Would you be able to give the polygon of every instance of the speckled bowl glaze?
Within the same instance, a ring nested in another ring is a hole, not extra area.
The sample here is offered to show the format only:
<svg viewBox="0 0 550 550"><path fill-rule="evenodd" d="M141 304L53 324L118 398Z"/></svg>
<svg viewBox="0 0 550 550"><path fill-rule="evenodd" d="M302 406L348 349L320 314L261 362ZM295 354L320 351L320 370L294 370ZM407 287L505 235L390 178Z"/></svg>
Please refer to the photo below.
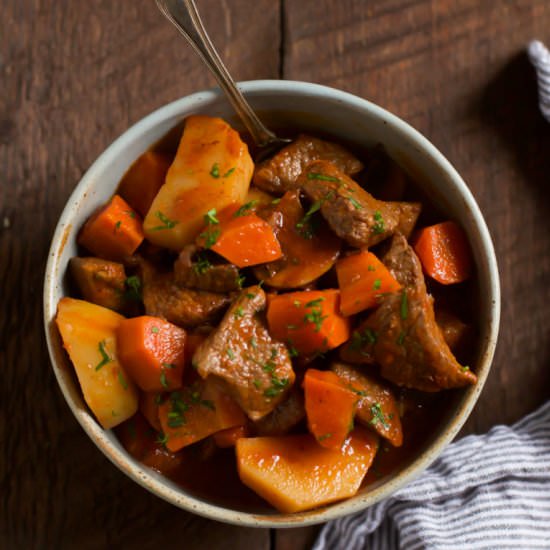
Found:
<svg viewBox="0 0 550 550"><path fill-rule="evenodd" d="M189 114L199 113L223 117L237 128L242 128L231 107L219 89L199 92L166 105L135 124L103 152L80 181L62 213L53 238L45 275L44 294L44 324L51 362L61 390L75 417L100 450L123 472L152 493L181 508L216 520L244 526L269 527L292 527L319 523L364 509L389 496L417 476L439 455L465 422L479 396L489 372L497 339L500 311L500 294L497 264L489 232L475 200L461 177L440 152L425 138L402 120L368 101L341 91L310 83L266 80L241 83L241 88L253 106L269 125L322 132L366 147L382 142L390 155L404 167L439 208L462 225L469 237L477 266L479 302L479 347L473 368L479 377L478 385L450 393L449 413L426 446L402 469L359 492L355 497L321 508L297 514L282 514L224 507L194 495L136 461L126 453L112 431L104 431L90 413L83 400L73 369L64 353L54 323L57 302L67 293L65 276L68 260L77 253L76 239L77 231L92 211L112 195L121 177L136 158Z"/></svg>

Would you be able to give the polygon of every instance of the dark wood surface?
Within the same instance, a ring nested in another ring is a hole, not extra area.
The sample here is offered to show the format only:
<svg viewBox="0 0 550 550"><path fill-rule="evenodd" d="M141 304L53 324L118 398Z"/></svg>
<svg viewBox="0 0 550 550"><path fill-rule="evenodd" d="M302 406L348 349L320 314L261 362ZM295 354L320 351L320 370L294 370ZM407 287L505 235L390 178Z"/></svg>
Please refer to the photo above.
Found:
<svg viewBox="0 0 550 550"><path fill-rule="evenodd" d="M160 105L214 82L178 35L159 15L152 0L125 1L9 0L3 4L0 37L0 377L0 548L159 548L177 545L187 548L298 549L310 547L317 528L276 531L246 529L223 525L187 514L150 495L119 472L94 447L72 417L56 385L47 357L42 328L41 292L47 249L57 219L71 190L97 155L131 124ZM373 100L410 122L434 142L459 170L477 198L493 236L500 267L503 300L501 334L492 374L464 433L481 432L498 423L515 421L549 397L550 385L550 128L537 111L534 75L523 50L528 40L537 37L550 43L550 5L548 1L408 0L203 0L198 2L216 45L237 79L286 78L324 83Z"/></svg>

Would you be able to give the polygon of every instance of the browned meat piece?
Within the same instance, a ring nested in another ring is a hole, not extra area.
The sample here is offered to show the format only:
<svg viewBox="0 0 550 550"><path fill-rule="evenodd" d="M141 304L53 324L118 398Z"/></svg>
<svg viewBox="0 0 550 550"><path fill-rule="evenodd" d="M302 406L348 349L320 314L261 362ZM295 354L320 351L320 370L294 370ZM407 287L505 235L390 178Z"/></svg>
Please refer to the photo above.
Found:
<svg viewBox="0 0 550 550"><path fill-rule="evenodd" d="M449 348L455 353L459 351L464 351L467 346L471 343L472 337L472 330L471 326L461 321L460 319L450 312L446 310L436 310L435 315L436 321Z"/></svg>
<svg viewBox="0 0 550 550"><path fill-rule="evenodd" d="M356 417L359 422L372 429L391 442L393 446L398 447L402 445L403 437L401 422L397 402L391 390L387 385L373 377L368 375L349 365L342 363L333 363L330 368L343 380L347 383L349 388L360 396L356 410Z"/></svg>
<svg viewBox="0 0 550 550"><path fill-rule="evenodd" d="M256 431L259 436L278 436L286 434L295 426L304 419L306 415L303 395L301 391L297 389L293 389L285 400L280 403L273 411L256 422L254 424Z"/></svg>
<svg viewBox="0 0 550 550"><path fill-rule="evenodd" d="M332 162L344 173L352 175L362 171L363 164L348 151L340 145L305 135L300 135L296 140L282 149L271 158L257 165L253 178L253 183L258 187L266 191L281 194L289 190L297 189L297 180L305 166L311 162L320 159Z"/></svg>
<svg viewBox="0 0 550 550"><path fill-rule="evenodd" d="M399 212L398 224L396 228L396 233L401 233L407 238L409 238L416 224L422 208L421 203L413 202L396 202L394 203L385 203L391 208L397 208Z"/></svg>
<svg viewBox="0 0 550 550"><path fill-rule="evenodd" d="M419 205L411 205L403 206L408 203L390 203L377 200L344 173L331 163L324 161L315 161L307 166L299 179L300 186L321 212L334 232L351 245L357 247L370 247L382 241L395 232L403 225L408 230L414 211L419 210Z"/></svg>
<svg viewBox="0 0 550 550"><path fill-rule="evenodd" d="M303 287L320 277L332 267L338 258L341 246L341 242L325 224L307 238L301 231L299 224L304 217L305 213L301 205L298 191L292 191L285 194L278 204L263 210L260 214L271 225L283 252L283 257L279 260L258 266L254 270L256 277L274 288L296 288Z"/></svg>
<svg viewBox="0 0 550 550"><path fill-rule="evenodd" d="M266 295L258 285L243 290L237 299L227 312L219 325L198 348L193 357L193 362L202 378L213 376L224 382L230 395L235 399L252 420L257 420L268 414L283 400L293 384L295 377L289 355L285 345L272 339L260 314L266 307Z"/></svg>
<svg viewBox="0 0 550 550"><path fill-rule="evenodd" d="M192 245L183 249L178 258L174 264L174 272L175 282L183 287L209 291L214 292L230 292L240 289L238 268L232 264L212 265L204 256L198 258L198 261L193 262L192 257L197 248Z"/></svg>
<svg viewBox="0 0 550 550"><path fill-rule="evenodd" d="M125 305L125 284L126 276L124 267L122 264L92 257L72 257L69 263L70 272L76 283L84 299L98 305L118 311L122 310Z"/></svg>
<svg viewBox="0 0 550 550"><path fill-rule="evenodd" d="M217 322L231 301L227 295L205 291L182 288L175 283L173 273L158 273L148 262L140 261L142 285L142 293L145 310L148 315L161 317L177 325L187 329Z"/></svg>
<svg viewBox="0 0 550 550"><path fill-rule="evenodd" d="M444 339L442 332L436 324L432 298L427 293L420 263L415 253L401 234L393 237L391 248L382 259L394 277L404 286L403 291L386 296L376 310L359 327L354 333L352 339L341 352L342 359L349 362L366 363L375 361L380 364L382 376L398 385L425 391L436 391L475 383L478 378L466 367L462 367L453 355Z"/></svg>

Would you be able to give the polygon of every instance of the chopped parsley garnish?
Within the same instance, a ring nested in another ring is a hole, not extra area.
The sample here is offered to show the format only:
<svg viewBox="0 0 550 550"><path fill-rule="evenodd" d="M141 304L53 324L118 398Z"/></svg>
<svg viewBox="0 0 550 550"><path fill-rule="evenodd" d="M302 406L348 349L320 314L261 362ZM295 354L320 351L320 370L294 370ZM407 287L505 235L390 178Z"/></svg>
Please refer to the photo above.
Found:
<svg viewBox="0 0 550 550"><path fill-rule="evenodd" d="M327 200L331 200L334 196L334 191L329 191L323 198L314 202L304 216L297 222L296 227L302 236L307 239L312 239L314 232L314 227L312 217L315 213L319 211L323 205Z"/></svg>
<svg viewBox="0 0 550 550"><path fill-rule="evenodd" d="M379 423L387 430L390 426L386 419L381 407L380 403L377 402L370 406L370 410L372 417L368 424L376 427Z"/></svg>
<svg viewBox="0 0 550 550"><path fill-rule="evenodd" d="M115 233L120 229L121 225L122 222L120 220L116 222L114 227L114 231Z"/></svg>
<svg viewBox="0 0 550 550"><path fill-rule="evenodd" d="M366 339L368 343L373 344L377 343L377 335L375 331L369 328L367 328L363 331Z"/></svg>
<svg viewBox="0 0 550 550"><path fill-rule="evenodd" d="M244 311L242 306L238 306L235 310L234 316L236 317L234 318L242 318L244 314Z"/></svg>
<svg viewBox="0 0 550 550"><path fill-rule="evenodd" d="M399 334L398 339L397 337L396 343L399 345L403 345L405 337L405 332L403 331L402 330Z"/></svg>
<svg viewBox="0 0 550 550"><path fill-rule="evenodd" d="M176 365L172 363L168 363L164 362L160 364L162 365L161 366L168 369L172 369L176 368Z"/></svg>
<svg viewBox="0 0 550 550"><path fill-rule="evenodd" d="M204 215L205 224L206 223L210 225L214 225L219 224L219 221L217 217L217 212L215 208L214 208L210 210Z"/></svg>
<svg viewBox="0 0 550 550"><path fill-rule="evenodd" d="M258 200L253 200L243 205L234 213L233 217L239 217L244 216L249 214L250 212L258 202Z"/></svg>
<svg viewBox="0 0 550 550"><path fill-rule="evenodd" d="M461 366L461 370L462 372L466 372L470 371L470 370L469 366Z"/></svg>
<svg viewBox="0 0 550 550"><path fill-rule="evenodd" d="M373 234L380 234L384 233L385 229L385 225L384 220L380 211L375 211L374 216L373 215L375 224L374 222L372 229Z"/></svg>
<svg viewBox="0 0 550 550"><path fill-rule="evenodd" d="M289 378L284 378L280 379L273 375L272 374L271 381L271 386L264 391L264 396L269 397L273 397L277 395L287 387L289 383Z"/></svg>
<svg viewBox="0 0 550 550"><path fill-rule="evenodd" d="M162 432L159 432L157 437L156 442L165 447L167 442L168 442L168 435Z"/></svg>
<svg viewBox="0 0 550 550"><path fill-rule="evenodd" d="M234 352L229 348L227 348L226 351L227 356L232 360L236 359L235 358Z"/></svg>
<svg viewBox="0 0 550 550"><path fill-rule="evenodd" d="M348 199L354 207L358 210L362 209L363 207L354 197L348 196Z"/></svg>
<svg viewBox="0 0 550 550"><path fill-rule="evenodd" d="M319 298L306 303L305 307L316 307L320 305L325 299L325 297L321 297Z"/></svg>
<svg viewBox="0 0 550 550"><path fill-rule="evenodd" d="M254 378L253 383L257 390L258 389L261 387L261 381L257 379L255 379Z"/></svg>
<svg viewBox="0 0 550 550"><path fill-rule="evenodd" d="M124 212L128 214L130 218L135 219L136 217L136 213L134 211L130 210L127 210Z"/></svg>
<svg viewBox="0 0 550 550"><path fill-rule="evenodd" d="M294 346L291 340L288 340L287 343L289 354L290 357L293 358L300 356L298 351Z"/></svg>
<svg viewBox="0 0 550 550"><path fill-rule="evenodd" d="M205 257L202 255L200 255L197 260L193 265L193 268L196 273L200 275L206 273L212 266L211 262Z"/></svg>
<svg viewBox="0 0 550 550"><path fill-rule="evenodd" d="M245 297L248 299L253 299L255 296L255 294L253 293L246 293Z"/></svg>
<svg viewBox="0 0 550 550"><path fill-rule="evenodd" d="M320 443L321 442L331 437L332 437L333 434L331 433L326 433L317 437L317 439Z"/></svg>
<svg viewBox="0 0 550 550"><path fill-rule="evenodd" d="M125 283L126 291L124 296L128 300L137 301L141 301L142 297L141 289L142 289L141 281L139 277L135 275L125 278Z"/></svg>
<svg viewBox="0 0 550 550"><path fill-rule="evenodd" d="M272 206L273 205L276 205L280 203L281 202L281 198L276 198L271 201Z"/></svg>
<svg viewBox="0 0 550 550"><path fill-rule="evenodd" d="M272 373L274 372L276 368L276 364L271 360L268 360L262 367L262 368L264 371L265 372Z"/></svg>
<svg viewBox="0 0 550 550"><path fill-rule="evenodd" d="M151 329L151 333L157 334L158 332L159 334L159 328L157 326L153 326Z"/></svg>
<svg viewBox="0 0 550 550"><path fill-rule="evenodd" d="M165 388L169 388L169 384L166 377L166 373L165 370L161 370L160 377L160 381L161 385Z"/></svg>
<svg viewBox="0 0 550 550"><path fill-rule="evenodd" d="M118 370L117 376L120 384L123 388L125 390L129 389L128 388L128 384L123 375L121 370Z"/></svg>
<svg viewBox="0 0 550 550"><path fill-rule="evenodd" d="M404 290L401 296L400 309L400 315L402 320L406 320L408 316L408 297L406 291Z"/></svg>
<svg viewBox="0 0 550 550"><path fill-rule="evenodd" d="M250 345L253 349L257 349L257 342L255 338L253 337L251 337L249 341Z"/></svg>
<svg viewBox="0 0 550 550"><path fill-rule="evenodd" d="M372 271L372 272L376 270L376 267L372 265L369 265L367 269L369 270L367 271Z"/></svg>
<svg viewBox="0 0 550 550"><path fill-rule="evenodd" d="M379 290L381 287L381 279L376 279L373 284L373 289L375 290Z"/></svg>
<svg viewBox="0 0 550 550"><path fill-rule="evenodd" d="M186 421L184 413L189 409L189 405L183 401L180 392L172 392L170 395L171 408L168 414L168 426L172 428L176 428L181 426L186 423Z"/></svg>
<svg viewBox="0 0 550 550"><path fill-rule="evenodd" d="M236 168L235 167L231 167L223 176L223 178L227 178L228 177L234 172Z"/></svg>
<svg viewBox="0 0 550 550"><path fill-rule="evenodd" d="M237 281L236 281L239 288L242 288L246 280L246 276L244 275L240 275L237 277ZM249 293L249 294L246 295L249 299L254 297L254 295Z"/></svg>
<svg viewBox="0 0 550 550"><path fill-rule="evenodd" d="M100 354L102 358L100 362L96 365L95 370L97 371L107 364L112 361L112 359L105 350L106 342L107 341L103 340L98 343L98 349Z"/></svg>
<svg viewBox="0 0 550 550"><path fill-rule="evenodd" d="M154 403L158 405L160 405L162 402L162 395L160 394L156 394L154 398Z"/></svg>
<svg viewBox="0 0 550 550"><path fill-rule="evenodd" d="M336 182L336 183L340 182L340 179L333 176L326 175L321 173L311 172L307 174L307 179L310 180L318 180L332 182Z"/></svg>
<svg viewBox="0 0 550 550"><path fill-rule="evenodd" d="M210 171L210 175L214 178L219 178L220 174L219 168L219 164L218 163L214 163Z"/></svg>
<svg viewBox="0 0 550 550"><path fill-rule="evenodd" d="M367 327L361 332L357 330L353 332L352 336L351 349L355 351L358 351L366 345L369 344L374 345L377 341L377 333L373 330Z"/></svg>
<svg viewBox="0 0 550 550"><path fill-rule="evenodd" d="M164 214L160 211L156 211L155 215L162 223L162 225L156 226L150 229L153 231L171 229L179 222L177 221L171 220Z"/></svg>

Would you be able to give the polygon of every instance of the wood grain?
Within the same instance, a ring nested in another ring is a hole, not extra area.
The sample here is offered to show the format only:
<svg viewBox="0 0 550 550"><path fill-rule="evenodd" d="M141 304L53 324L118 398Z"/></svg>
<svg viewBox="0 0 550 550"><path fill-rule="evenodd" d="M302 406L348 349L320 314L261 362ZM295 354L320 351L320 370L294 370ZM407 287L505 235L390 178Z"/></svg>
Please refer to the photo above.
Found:
<svg viewBox="0 0 550 550"><path fill-rule="evenodd" d="M10 0L4 3L0 47L0 165L3 169L0 187L0 364L2 368L0 427L0 548L151 548L174 543L189 548L260 548L297 549L310 547L318 528L267 531L231 527L183 513L147 493L110 465L82 432L64 403L50 369L42 334L41 289L47 249L56 221L71 190L91 162L117 135L148 112L178 97L213 84L213 80L149 0L129 2L92 1ZM432 140L459 170L477 198L493 236L500 268L503 299L501 334L492 374L464 433L484 431L496 423L514 421L548 398L550 391L550 265L550 127L537 112L534 76L523 51L526 42L535 36L550 43L550 4L545 0L500 0L492 3L473 0L380 0L201 0L199 4L207 26L237 79L283 77L324 83L371 99L407 120Z"/></svg>

